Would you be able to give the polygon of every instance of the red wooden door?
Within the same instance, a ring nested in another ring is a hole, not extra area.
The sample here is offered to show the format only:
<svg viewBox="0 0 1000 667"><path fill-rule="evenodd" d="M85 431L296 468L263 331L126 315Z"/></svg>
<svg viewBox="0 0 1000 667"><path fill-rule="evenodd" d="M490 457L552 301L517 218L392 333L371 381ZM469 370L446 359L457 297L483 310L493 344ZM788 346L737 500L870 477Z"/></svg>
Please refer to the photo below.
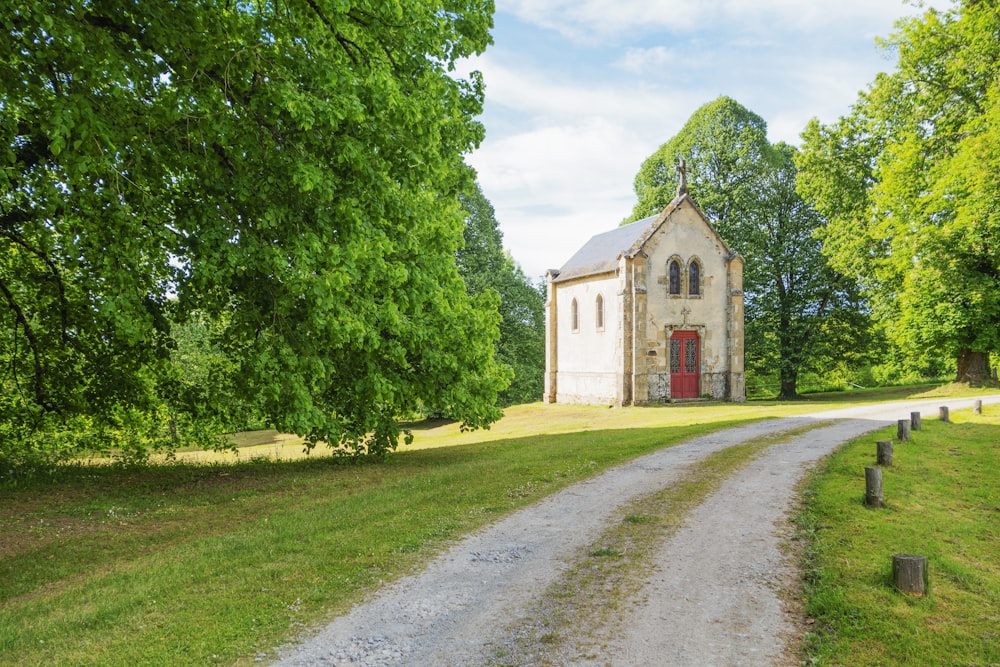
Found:
<svg viewBox="0 0 1000 667"><path fill-rule="evenodd" d="M700 355L697 331L676 331L671 335L670 346L671 398L695 398L699 396Z"/></svg>

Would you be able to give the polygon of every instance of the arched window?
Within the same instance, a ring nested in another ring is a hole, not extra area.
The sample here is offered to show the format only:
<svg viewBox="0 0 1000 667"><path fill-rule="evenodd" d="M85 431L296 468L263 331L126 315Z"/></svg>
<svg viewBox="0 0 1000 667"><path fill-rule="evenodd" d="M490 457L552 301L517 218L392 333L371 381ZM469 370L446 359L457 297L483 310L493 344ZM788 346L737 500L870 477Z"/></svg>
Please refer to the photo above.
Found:
<svg viewBox="0 0 1000 667"><path fill-rule="evenodd" d="M700 265L697 260L692 259L689 264L688 269L688 295L700 295Z"/></svg>
<svg viewBox="0 0 1000 667"><path fill-rule="evenodd" d="M604 321L604 300L602 295L598 294L596 298L596 329L599 331L603 331L605 326Z"/></svg>
<svg viewBox="0 0 1000 667"><path fill-rule="evenodd" d="M679 260L674 259L669 262L668 267L669 290L669 294L674 295L678 295L681 293L680 278L680 273L681 269Z"/></svg>
<svg viewBox="0 0 1000 667"><path fill-rule="evenodd" d="M570 313L571 319L571 330L575 332L579 331L579 313L577 300L574 298L571 303Z"/></svg>

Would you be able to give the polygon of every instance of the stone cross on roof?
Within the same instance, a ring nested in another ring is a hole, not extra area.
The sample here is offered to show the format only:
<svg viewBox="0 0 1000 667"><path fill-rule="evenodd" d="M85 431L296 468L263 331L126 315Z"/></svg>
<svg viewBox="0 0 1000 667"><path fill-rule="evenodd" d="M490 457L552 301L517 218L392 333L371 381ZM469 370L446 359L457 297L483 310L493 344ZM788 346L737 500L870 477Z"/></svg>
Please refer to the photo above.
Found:
<svg viewBox="0 0 1000 667"><path fill-rule="evenodd" d="M675 168L679 175L679 181L677 191L677 197L687 193L686 164L686 159L681 158Z"/></svg>

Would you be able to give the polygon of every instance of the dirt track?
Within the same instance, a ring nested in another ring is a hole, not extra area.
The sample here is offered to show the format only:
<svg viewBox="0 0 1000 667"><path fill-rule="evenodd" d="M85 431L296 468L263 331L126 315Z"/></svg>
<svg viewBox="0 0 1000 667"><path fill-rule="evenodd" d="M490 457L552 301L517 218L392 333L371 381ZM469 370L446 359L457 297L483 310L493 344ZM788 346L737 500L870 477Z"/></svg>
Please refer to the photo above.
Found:
<svg viewBox="0 0 1000 667"><path fill-rule="evenodd" d="M616 510L631 499L682 480L689 465L714 452L765 435L783 433L802 426L835 420L800 435L783 438L734 475L686 517L683 526L660 546L641 596L624 609L618 631L595 656L564 655L558 664L597 665L762 665L784 665L798 636L796 621L782 602L796 582L794 565L778 548L787 531L786 516L793 501L792 490L805 471L840 444L919 410L930 416L942 404L957 409L971 406L972 399L940 399L847 409L752 424L707 435L649 454L564 490L516 513L461 541L431 562L422 572L400 580L303 641L280 651L278 665L403 665L492 665L510 639L509 628L564 572L571 558L599 535ZM1000 395L982 398L984 403L1000 402Z"/></svg>

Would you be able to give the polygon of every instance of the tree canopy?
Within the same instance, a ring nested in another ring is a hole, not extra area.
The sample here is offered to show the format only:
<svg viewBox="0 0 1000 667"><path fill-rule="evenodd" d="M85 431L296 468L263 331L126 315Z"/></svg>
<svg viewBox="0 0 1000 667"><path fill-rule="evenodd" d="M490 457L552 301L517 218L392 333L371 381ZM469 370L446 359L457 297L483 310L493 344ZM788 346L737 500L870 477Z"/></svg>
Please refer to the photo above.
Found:
<svg viewBox="0 0 1000 667"><path fill-rule="evenodd" d="M489 291L495 292L500 300L500 336L496 347L498 361L511 369L513 373L511 384L500 396L501 403L509 405L540 400L543 392L545 361L544 336L544 298L542 292L533 285L513 259L503 248L503 237L492 205L477 184L460 198L467 217L464 233L464 246L457 254L457 266L471 295Z"/></svg>
<svg viewBox="0 0 1000 667"><path fill-rule="evenodd" d="M768 142L766 121L731 98L722 97L699 108L677 134L645 160L634 182L638 200L629 221L657 213L675 197L677 182L675 166L681 158L686 159L688 191L732 249L745 257L746 356L748 369L762 376L777 372L781 397L796 397L799 372L827 368L863 349L867 326L853 282L830 268L815 233L826 221L796 193L795 148L784 144L772 145Z"/></svg>
<svg viewBox="0 0 1000 667"><path fill-rule="evenodd" d="M384 452L399 438L396 415L422 404L445 410L475 428L497 419L496 397L508 382L493 353L499 323L494 296L468 297L453 261L464 227L458 195L470 182L462 157L482 140L482 81L477 73L464 80L453 73L456 60L483 51L490 40L493 0L464 0L203 2L104 0L13 0L0 7L6 38L0 41L0 135L5 157L0 163L0 427L5 445L56 425L122 425L123 414L155 415L160 404L184 402L167 381L173 325L196 317L211 323L212 343L232 362L230 386L278 428L359 451Z"/></svg>
<svg viewBox="0 0 1000 667"><path fill-rule="evenodd" d="M899 53L895 72L880 75L855 103L850 114L829 127L814 121L805 130L799 191L831 220L823 239L833 264L861 279L872 295L875 310L889 335L914 359L943 352L957 360L956 380L980 382L989 378L989 353L1000 351L1000 214L1000 66L1000 14L992 3L965 1L946 11L930 10L921 17L902 21L886 44Z"/></svg>

